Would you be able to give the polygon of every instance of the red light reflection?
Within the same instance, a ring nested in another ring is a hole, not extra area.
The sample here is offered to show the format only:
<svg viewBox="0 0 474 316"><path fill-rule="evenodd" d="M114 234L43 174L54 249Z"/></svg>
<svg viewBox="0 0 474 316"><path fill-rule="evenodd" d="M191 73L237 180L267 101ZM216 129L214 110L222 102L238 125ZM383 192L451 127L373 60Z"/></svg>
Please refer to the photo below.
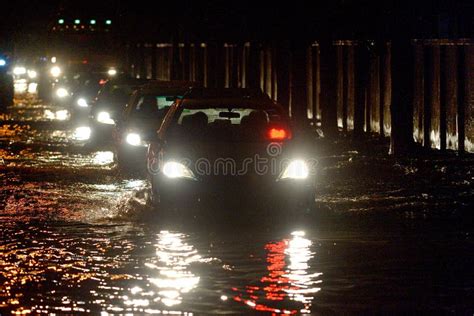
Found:
<svg viewBox="0 0 474 316"><path fill-rule="evenodd" d="M323 281L315 279L323 273L318 273L308 274L307 270L310 266L306 263L313 257L313 253L309 249L311 242L300 235L294 235L292 239L285 239L275 242L271 242L265 245L267 269L267 274L260 278L258 285L247 285L242 291L235 287L231 289L237 293L233 296L234 301L246 304L256 311L270 312L274 314L285 314L289 315L299 313L309 313L313 297L309 294L318 292L320 288L313 285ZM296 304L290 303L291 308L285 307L284 299L299 302L299 309Z"/></svg>

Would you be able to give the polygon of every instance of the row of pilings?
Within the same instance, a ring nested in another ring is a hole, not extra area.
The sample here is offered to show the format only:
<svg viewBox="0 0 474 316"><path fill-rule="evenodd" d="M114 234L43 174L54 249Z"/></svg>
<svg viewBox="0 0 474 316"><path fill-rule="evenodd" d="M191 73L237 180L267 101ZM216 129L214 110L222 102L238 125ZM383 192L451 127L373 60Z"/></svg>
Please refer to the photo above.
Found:
<svg viewBox="0 0 474 316"><path fill-rule="evenodd" d="M305 45L294 46L280 43L128 43L125 55L125 66L134 77L164 80L188 80L202 83L206 87L257 87L288 109L289 114L297 124L311 123L322 128L325 135L330 137L342 133L350 133L356 137L369 134L392 138L392 150L402 152L416 144L428 148L474 152L474 46L471 40L412 40L403 45L388 41L330 40L309 42Z"/></svg>

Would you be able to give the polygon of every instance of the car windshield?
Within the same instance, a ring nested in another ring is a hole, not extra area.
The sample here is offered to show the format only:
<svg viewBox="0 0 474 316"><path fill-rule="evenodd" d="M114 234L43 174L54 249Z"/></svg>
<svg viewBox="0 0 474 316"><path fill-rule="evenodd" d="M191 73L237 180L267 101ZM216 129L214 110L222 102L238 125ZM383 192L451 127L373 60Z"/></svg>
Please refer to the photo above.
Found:
<svg viewBox="0 0 474 316"><path fill-rule="evenodd" d="M130 96L136 87L132 85L120 84L115 84L104 87L103 91L100 93L98 101L105 104L112 103L116 105L125 105L127 102Z"/></svg>
<svg viewBox="0 0 474 316"><path fill-rule="evenodd" d="M260 109L229 106L230 107L204 107L182 108L180 112L176 115L170 131L170 137L191 141L195 140L212 141L258 141L267 140L268 129L275 125L287 127L280 112L276 109Z"/></svg>
<svg viewBox="0 0 474 316"><path fill-rule="evenodd" d="M138 101L134 107L131 113L132 117L149 118L151 119L156 118L163 118L167 112L169 108L173 103L175 99L181 97L179 96L159 95L152 94L148 95L144 95L139 97Z"/></svg>

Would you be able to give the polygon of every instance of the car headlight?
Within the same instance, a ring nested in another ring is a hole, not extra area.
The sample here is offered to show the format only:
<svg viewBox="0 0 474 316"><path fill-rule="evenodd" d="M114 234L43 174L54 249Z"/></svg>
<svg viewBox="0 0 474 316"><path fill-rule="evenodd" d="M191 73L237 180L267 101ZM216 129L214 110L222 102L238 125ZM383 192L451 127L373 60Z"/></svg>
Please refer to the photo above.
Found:
<svg viewBox="0 0 474 316"><path fill-rule="evenodd" d="M288 165L283 172L280 177L280 179L293 179L300 180L308 178L309 174L309 170L308 166L305 161L301 160L292 160Z"/></svg>
<svg viewBox="0 0 474 316"><path fill-rule="evenodd" d="M117 70L114 68L110 68L107 72L109 76L115 76L117 74Z"/></svg>
<svg viewBox="0 0 474 316"><path fill-rule="evenodd" d="M70 95L69 94L69 93L67 89L63 88L58 88L56 91L56 96L60 98L64 98Z"/></svg>
<svg viewBox="0 0 474 316"><path fill-rule="evenodd" d="M90 127L84 126L80 127L75 128L74 137L76 140L87 140L89 139L91 135L91 131Z"/></svg>
<svg viewBox="0 0 474 316"><path fill-rule="evenodd" d="M50 74L54 77L56 78L60 76L61 72L62 72L60 67L58 66L53 66L50 70Z"/></svg>
<svg viewBox="0 0 474 316"><path fill-rule="evenodd" d="M27 71L25 67L21 66L18 66L13 68L13 74L16 75L24 75Z"/></svg>
<svg viewBox="0 0 474 316"><path fill-rule="evenodd" d="M126 142L131 145L133 146L137 146L141 145L141 138L139 134L135 133L128 133L126 137Z"/></svg>
<svg viewBox="0 0 474 316"><path fill-rule="evenodd" d="M171 161L170 162L166 162L163 167L163 174L167 177L172 179L181 178L196 179L192 171L184 165L180 163Z"/></svg>
<svg viewBox="0 0 474 316"><path fill-rule="evenodd" d="M79 98L77 101L77 105L80 107L88 107L88 105L87 101L83 98Z"/></svg>
<svg viewBox="0 0 474 316"><path fill-rule="evenodd" d="M35 79L37 76L37 72L34 70L28 70L27 73L29 78L31 79Z"/></svg>
<svg viewBox="0 0 474 316"><path fill-rule="evenodd" d="M104 112L99 112L97 116L97 121L101 123L110 125L115 124L115 121L113 120L108 112L102 111Z"/></svg>

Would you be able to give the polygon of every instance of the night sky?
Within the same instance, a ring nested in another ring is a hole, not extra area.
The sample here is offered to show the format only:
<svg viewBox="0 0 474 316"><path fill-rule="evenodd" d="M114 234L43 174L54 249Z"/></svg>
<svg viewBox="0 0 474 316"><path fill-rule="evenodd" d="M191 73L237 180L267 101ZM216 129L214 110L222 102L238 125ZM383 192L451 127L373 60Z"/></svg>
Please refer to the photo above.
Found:
<svg viewBox="0 0 474 316"><path fill-rule="evenodd" d="M44 32L60 17L81 18L113 18L115 31L132 40L167 40L178 37L182 40L227 40L308 39L329 37L334 38L388 38L402 34L410 34L415 37L472 37L473 23L473 1L466 0L450 1L381 1L377 2L364 0L308 1L293 1L276 5L274 1L241 1L237 2L221 1L158 1L153 5L148 1L125 1L113 0L91 1L36 1L19 0L2 2L0 25L1 45L6 45L19 36Z"/></svg>

